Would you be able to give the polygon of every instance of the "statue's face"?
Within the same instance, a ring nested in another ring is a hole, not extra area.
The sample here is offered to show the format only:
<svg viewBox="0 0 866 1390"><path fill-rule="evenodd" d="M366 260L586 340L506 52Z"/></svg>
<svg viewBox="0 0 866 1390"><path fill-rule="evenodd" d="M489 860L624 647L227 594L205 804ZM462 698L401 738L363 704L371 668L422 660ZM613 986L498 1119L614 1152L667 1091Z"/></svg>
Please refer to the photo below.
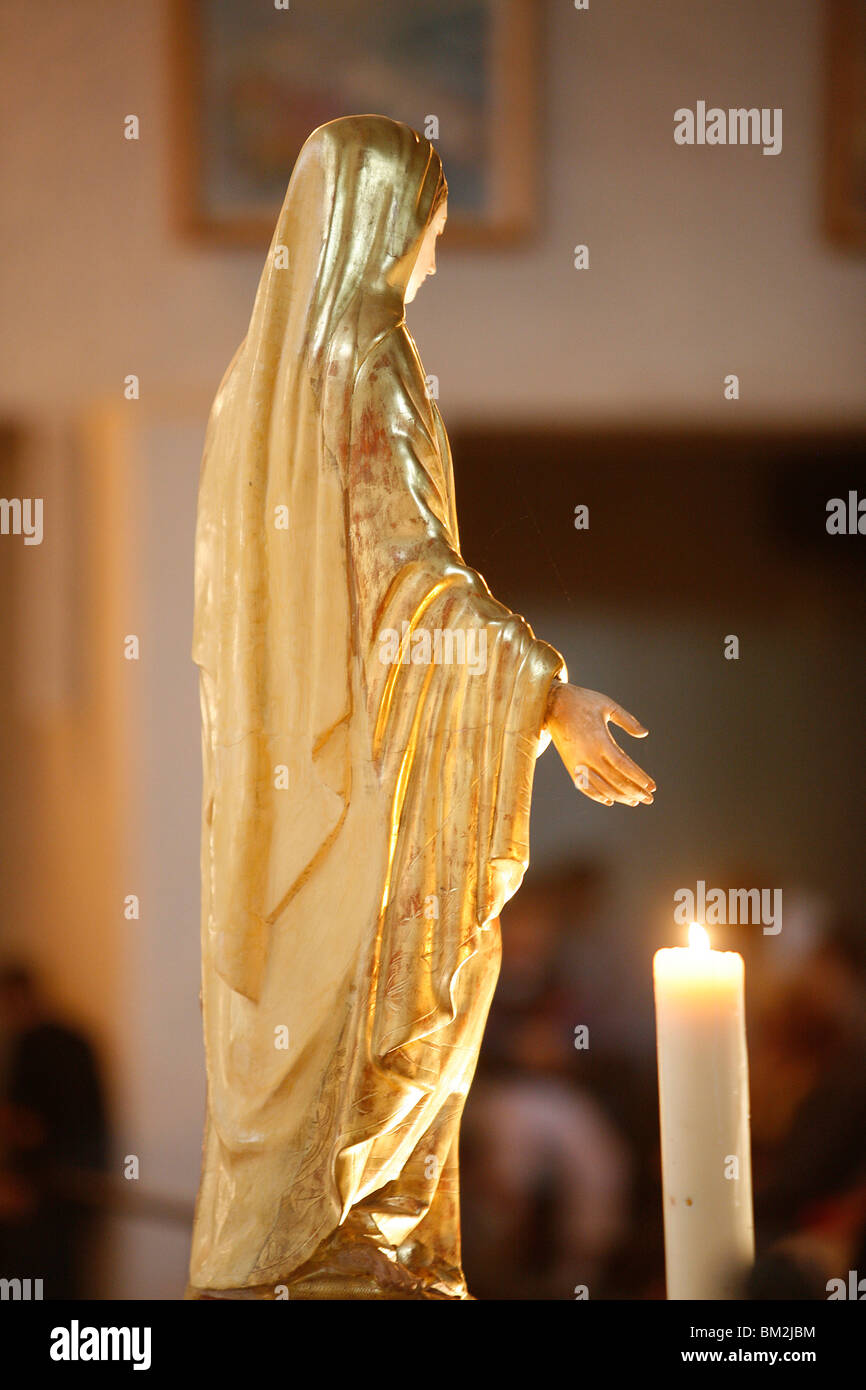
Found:
<svg viewBox="0 0 866 1390"><path fill-rule="evenodd" d="M421 242L418 256L409 279L404 300L407 304L412 302L427 276L436 274L436 262L435 258L436 240L443 230L447 219L447 197L437 210L427 227Z"/></svg>

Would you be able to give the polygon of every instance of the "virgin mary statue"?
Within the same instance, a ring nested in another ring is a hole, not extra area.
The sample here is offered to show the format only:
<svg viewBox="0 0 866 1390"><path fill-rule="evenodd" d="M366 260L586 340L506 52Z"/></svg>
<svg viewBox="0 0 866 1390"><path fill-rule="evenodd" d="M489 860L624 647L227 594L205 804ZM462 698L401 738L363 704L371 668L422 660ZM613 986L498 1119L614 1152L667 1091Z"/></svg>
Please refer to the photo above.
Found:
<svg viewBox="0 0 866 1390"><path fill-rule="evenodd" d="M201 473L195 559L194 661L199 665L203 738L202 1003L208 1083L203 1165L194 1223L189 1298L467 1298L459 1245L457 1142L462 1109L475 1066L500 958L499 912L527 868L530 798L535 758L552 736L578 788L602 804L650 802L653 784L609 736L608 719L638 735L644 728L605 696L566 684L563 659L492 594L461 556L448 440L403 313L422 279L434 269L434 243L446 216L446 184L435 148L412 129L380 116L336 119L312 132L295 166L257 292L249 329L223 380L210 415Z"/></svg>

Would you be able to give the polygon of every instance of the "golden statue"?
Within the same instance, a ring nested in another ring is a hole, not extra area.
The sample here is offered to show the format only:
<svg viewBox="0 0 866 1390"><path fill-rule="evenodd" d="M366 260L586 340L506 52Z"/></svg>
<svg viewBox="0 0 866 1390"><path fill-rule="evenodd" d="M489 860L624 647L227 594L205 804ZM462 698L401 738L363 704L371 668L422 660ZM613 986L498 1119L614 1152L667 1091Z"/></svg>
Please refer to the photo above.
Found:
<svg viewBox="0 0 866 1390"><path fill-rule="evenodd" d="M645 729L609 698L567 685L563 658L499 602L460 555L449 442L404 317L404 308L435 265L435 239L445 224L447 187L436 149L415 131L381 116L336 119L313 132L298 157L261 279L248 332L220 386L209 421L201 473L195 564L194 658L200 669L203 738L202 1001L208 1080L207 1120L187 1297L468 1299L460 1256L457 1140L500 960L499 911L519 886L527 866L530 799L535 759L552 737L579 789L603 804L650 802L655 784L612 741L607 720L640 737Z"/></svg>

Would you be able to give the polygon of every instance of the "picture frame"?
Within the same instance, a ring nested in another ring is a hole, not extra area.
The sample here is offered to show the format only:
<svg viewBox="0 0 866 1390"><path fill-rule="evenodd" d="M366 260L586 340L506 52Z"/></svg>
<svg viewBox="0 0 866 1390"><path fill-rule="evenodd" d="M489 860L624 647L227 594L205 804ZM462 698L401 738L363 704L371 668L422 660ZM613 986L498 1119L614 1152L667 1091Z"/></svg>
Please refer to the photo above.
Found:
<svg viewBox="0 0 866 1390"><path fill-rule="evenodd" d="M175 149L172 199L175 223L185 236L224 246L267 246L298 152L313 128L341 115L374 112L402 120L433 140L442 157L449 186L448 245L485 247L523 242L533 231L537 201L537 96L540 11L534 0L426 0L425 5L396 7L374 0L362 7L350 0L290 0L286 7L247 4L242 0L174 0L172 25Z"/></svg>
<svg viewBox="0 0 866 1390"><path fill-rule="evenodd" d="M825 231L831 242L850 250L866 250L866 0L829 0L827 16L826 93Z"/></svg>

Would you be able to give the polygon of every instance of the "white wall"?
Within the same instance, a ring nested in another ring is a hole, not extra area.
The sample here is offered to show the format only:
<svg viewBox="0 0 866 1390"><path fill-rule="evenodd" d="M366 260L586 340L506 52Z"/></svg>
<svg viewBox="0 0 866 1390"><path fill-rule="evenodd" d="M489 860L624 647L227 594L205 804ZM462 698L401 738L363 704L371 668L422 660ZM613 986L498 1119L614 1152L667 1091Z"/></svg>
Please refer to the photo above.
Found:
<svg viewBox="0 0 866 1390"><path fill-rule="evenodd" d="M823 100L823 5L817 0L664 0L619 0L578 13L567 0L537 4L544 23L542 186L538 239L523 249L479 253L442 250L440 273L410 312L426 367L439 375L446 420L472 416L595 419L839 420L864 416L863 330L866 263L827 246L820 231ZM262 254L181 245L172 228L168 180L173 141L169 85L170 7L159 0L140 0L132 7L105 0L77 0L73 6L3 5L4 93L4 196L0 222L5 337L0 360L0 408L43 407L118 391L124 373L138 371L145 393L166 387L213 391L247 324ZM783 153L767 158L756 148L674 146L673 111L697 102L783 107ZM722 400L721 378L729 370L742 376L742 398L733 408ZM591 270L574 272L570 249L580 240L590 245ZM122 139L122 118L131 111L141 118L141 142ZM419 92L419 122L427 108Z"/></svg>

